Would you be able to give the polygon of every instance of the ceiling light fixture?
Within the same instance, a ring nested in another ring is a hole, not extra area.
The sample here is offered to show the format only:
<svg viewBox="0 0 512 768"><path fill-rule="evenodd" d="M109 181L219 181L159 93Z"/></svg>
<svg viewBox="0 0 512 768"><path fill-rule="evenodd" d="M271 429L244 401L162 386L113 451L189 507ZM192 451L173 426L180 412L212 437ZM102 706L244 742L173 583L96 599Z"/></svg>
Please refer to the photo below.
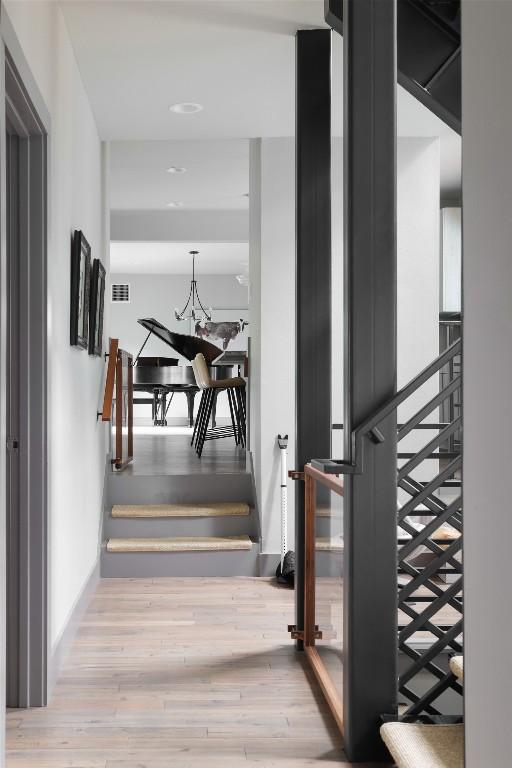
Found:
<svg viewBox="0 0 512 768"><path fill-rule="evenodd" d="M185 167L171 166L167 169L167 173L174 174L182 174L186 172L187 170Z"/></svg>
<svg viewBox="0 0 512 768"><path fill-rule="evenodd" d="M192 277L188 299L181 313L175 307L175 317L177 321L188 320L211 321L212 317L212 309L205 310L200 300L197 288L197 282L195 278L195 258L199 252L194 250L189 252L192 257ZM191 307L187 315L187 310L191 303ZM196 308L196 301L197 303L199 308Z"/></svg>
<svg viewBox="0 0 512 768"><path fill-rule="evenodd" d="M173 104L169 108L170 111L176 114L185 115L197 113L203 110L203 106L199 103L187 102Z"/></svg>
<svg viewBox="0 0 512 768"><path fill-rule="evenodd" d="M167 207L170 208L178 208L183 207L184 203L180 201L172 201L168 203L167 202Z"/></svg>

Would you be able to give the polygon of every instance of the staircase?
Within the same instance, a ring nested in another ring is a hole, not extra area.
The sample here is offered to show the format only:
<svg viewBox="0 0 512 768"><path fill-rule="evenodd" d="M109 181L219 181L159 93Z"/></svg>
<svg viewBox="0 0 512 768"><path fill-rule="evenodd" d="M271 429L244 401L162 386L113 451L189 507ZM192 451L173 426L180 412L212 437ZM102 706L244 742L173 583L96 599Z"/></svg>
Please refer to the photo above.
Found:
<svg viewBox="0 0 512 768"><path fill-rule="evenodd" d="M398 768L464 768L464 728L463 724L447 725L435 725L398 722L385 724L381 728L381 735L393 758Z"/></svg>
<svg viewBox="0 0 512 768"><path fill-rule="evenodd" d="M101 571L102 577L124 577L251 576L258 575L259 534L257 514L254 508L253 480L250 472L217 475L131 476L124 474L112 474L109 479L109 503L104 514Z"/></svg>
<svg viewBox="0 0 512 768"><path fill-rule="evenodd" d="M398 81L402 87L459 134L461 133L461 59L460 0L397 0L397 57ZM326 0L326 22L339 33L343 35L343 0Z"/></svg>
<svg viewBox="0 0 512 768"><path fill-rule="evenodd" d="M464 727L462 723L449 725L445 724L436 725L428 724L394 722L384 724L381 728L381 735L393 758L399 768L464 768ZM463 677L463 656L453 656L450 660L450 670L462 683Z"/></svg>

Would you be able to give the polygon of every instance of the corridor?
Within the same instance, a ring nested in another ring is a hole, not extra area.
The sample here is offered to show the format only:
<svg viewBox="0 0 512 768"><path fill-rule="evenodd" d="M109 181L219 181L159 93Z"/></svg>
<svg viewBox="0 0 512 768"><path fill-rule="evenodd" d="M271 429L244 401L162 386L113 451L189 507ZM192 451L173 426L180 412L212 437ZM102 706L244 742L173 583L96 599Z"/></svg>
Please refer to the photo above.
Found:
<svg viewBox="0 0 512 768"><path fill-rule="evenodd" d="M185 768L197 766L287 768L316 765L328 768L343 766L341 739L309 668L295 653L286 630L293 617L293 592L275 587L271 581L258 578L102 579L76 634L75 641L47 709L8 712L7 745L7 768Z"/></svg>

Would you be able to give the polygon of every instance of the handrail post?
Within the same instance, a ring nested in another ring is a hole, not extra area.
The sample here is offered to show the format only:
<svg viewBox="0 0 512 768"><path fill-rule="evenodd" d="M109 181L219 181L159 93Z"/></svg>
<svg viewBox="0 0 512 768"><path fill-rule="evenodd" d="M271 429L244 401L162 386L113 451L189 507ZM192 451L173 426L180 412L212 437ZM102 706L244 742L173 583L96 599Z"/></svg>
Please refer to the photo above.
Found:
<svg viewBox="0 0 512 768"><path fill-rule="evenodd" d="M315 635L315 522L316 492L315 483L309 474L305 474L304 481L305 533L304 564L304 645L308 647L314 645Z"/></svg>

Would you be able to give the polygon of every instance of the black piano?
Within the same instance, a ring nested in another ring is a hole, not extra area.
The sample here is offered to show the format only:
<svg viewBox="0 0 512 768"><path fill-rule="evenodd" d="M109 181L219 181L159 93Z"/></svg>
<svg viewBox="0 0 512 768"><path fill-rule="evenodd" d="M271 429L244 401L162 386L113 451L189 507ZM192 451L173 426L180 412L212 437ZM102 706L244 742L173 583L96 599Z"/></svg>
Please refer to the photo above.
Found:
<svg viewBox="0 0 512 768"><path fill-rule="evenodd" d="M180 355L191 362L199 352L205 356L211 379L223 379L233 376L233 363L226 365L223 361L224 354L220 348L197 337L172 332L154 318L138 319L138 323L149 332L134 362L133 378L134 392L145 392L152 395L152 417L154 426L167 426L166 415L175 392L182 392L187 396L189 425L194 426L194 399L198 391L192 365L179 365L179 359L171 357L145 357L141 355L151 335L155 336ZM148 403L147 399L134 398L134 404Z"/></svg>

